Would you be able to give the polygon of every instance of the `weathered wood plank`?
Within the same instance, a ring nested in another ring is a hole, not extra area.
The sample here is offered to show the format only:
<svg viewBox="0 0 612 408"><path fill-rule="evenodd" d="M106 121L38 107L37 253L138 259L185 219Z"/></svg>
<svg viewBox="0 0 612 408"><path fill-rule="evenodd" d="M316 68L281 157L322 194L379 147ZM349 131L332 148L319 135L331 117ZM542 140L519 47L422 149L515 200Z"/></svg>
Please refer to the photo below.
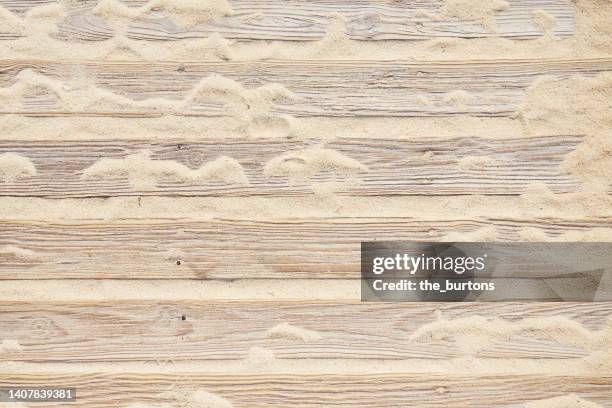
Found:
<svg viewBox="0 0 612 408"><path fill-rule="evenodd" d="M270 114L300 116L387 116L392 117L447 116L455 114L468 114L478 116L512 116L517 112L527 87L539 76L549 74L564 78L576 74L590 76L599 72L612 70L612 59L537 61L510 61L430 63L307 61L225 62L195 63L93 62L73 63L33 60L0 60L0 86L10 86L20 71L28 68L55 79L73 80L75 73L81 72L98 86L136 100L157 97L180 101L203 78L213 74L222 75L249 89L272 83L281 84L296 96L293 100L277 100L269 110ZM19 112L41 115L58 115L68 113L45 94L38 97L30 97ZM228 108L219 100L199 100L178 113L187 115L228 116ZM160 111L136 106L124 106L119 109L91 109L79 113L130 116L140 113L159 117ZM448 95L457 90L464 90L460 103ZM16 112L6 110L1 113Z"/></svg>
<svg viewBox="0 0 612 408"><path fill-rule="evenodd" d="M519 407L530 401L540 400L574 393L587 400L609 406L612 377L605 374L587 376L523 375L497 375L401 374L395 373L383 374L337 375L321 374L303 375L281 374L87 374L55 374L51 372L39 374L0 374L0 385L4 387L17 384L28 386L64 387L68 384L78 388L77 402L65 405L90 408L123 407L131 403L142 403L153 406L176 406L183 394L187 399L194 389L201 388L226 399L236 408L251 407L356 407L381 408L414 406L423 407L463 407L486 408L508 406ZM41 407L58 407L58 403L39 403Z"/></svg>
<svg viewBox="0 0 612 408"><path fill-rule="evenodd" d="M413 304L408 308L398 303L241 301L229 302L194 301L159 302L155 301L85 302L0 302L0 332L10 334L12 339L18 339L23 348L22 352L0 355L0 361L13 361L39 363L85 362L190 361L245 360L251 347L261 347L274 352L276 359L361 359L398 360L415 358L429 360L465 357L467 353L459 347L452 335L442 339L419 342L409 340L418 328L435 320L440 311L446 320L482 316L514 322L530 318L545 318L561 315L582 325L588 330L598 331L612 313L612 302L550 304L536 303ZM590 350L574 345L559 343L536 333L529 336L516 335L484 346L473 356L498 359L511 358L569 359L587 356ZM266 334L269 329L283 322L316 333L318 339L271 338ZM373 333L383 342L374 341Z"/></svg>
<svg viewBox="0 0 612 408"><path fill-rule="evenodd" d="M476 38L498 36L516 39L526 39L542 35L543 31L534 24L532 13L536 10L542 10L556 18L557 23L553 30L556 35L572 35L574 27L574 7L570 0L509 0L510 8L495 14L496 30L484 27L477 21L459 20L455 18L436 18L444 4L442 0L411 2L372 0L329 2L321 1L298 1L230 0L234 13L188 29L179 28L168 18L143 18L132 21L127 31L129 37L147 40L171 40L206 36L216 32L227 38L244 41L253 40L312 40L322 38L331 21L330 14L337 13L346 20L346 33L351 38L359 40L419 40L440 37ZM115 31L112 24L91 13L96 1L89 0L72 3L68 10L68 16L59 25L59 38L93 41L103 40L112 37ZM49 4L51 0L1 0L0 5L20 14L39 4ZM125 5L140 6L146 2L141 0L125 1Z"/></svg>
<svg viewBox="0 0 612 408"><path fill-rule="evenodd" d="M521 194L530 182L545 182L552 191L559 193L576 191L577 183L571 176L559 170L559 164L583 139L578 136L552 136L544 137L493 140L476 138L393 140L377 139L341 139L325 143L325 149L360 163L363 169L333 168L341 159L328 158L329 162L310 168L308 155L302 158L300 151L321 145L319 140L238 139L195 142L182 140L158 142L134 141L40 142L0 141L0 154L13 153L28 159L36 168L36 175L3 181L0 196L75 197L147 195L196 196L307 195L312 193L311 186L334 181L336 194L365 195L450 195L461 194L506 195ZM148 164L180 164L186 166L183 170L196 169L222 156L227 156L237 161L246 175L249 184L240 184L219 180L181 180L180 170L166 176L148 174L145 186L136 184L125 175L107 176L93 180L84 176L84 172L101 159L125 160L127 156L147 151L150 157L140 164L144 172ZM275 175L266 172L266 165L280 159L281 163L297 165L296 175L307 175L300 180L283 173ZM475 158L485 162L469 165L469 160Z"/></svg>
<svg viewBox="0 0 612 408"><path fill-rule="evenodd" d="M408 218L357 218L281 219L270 221L258 221L221 219L197 222L181 220L102 223L79 222L63 223L28 222L0 222L0 279L154 279L158 278L217 279L278 278L358 278L360 274L360 241L392 240L440 241L449 232L468 233L486 227L494 227L499 241L520 241L520 230L527 227L538 228L551 236L573 231L588 231L594 228L611 228L612 222L609 217L575 220L548 218L515 219L489 218L469 220L425 221Z"/></svg>

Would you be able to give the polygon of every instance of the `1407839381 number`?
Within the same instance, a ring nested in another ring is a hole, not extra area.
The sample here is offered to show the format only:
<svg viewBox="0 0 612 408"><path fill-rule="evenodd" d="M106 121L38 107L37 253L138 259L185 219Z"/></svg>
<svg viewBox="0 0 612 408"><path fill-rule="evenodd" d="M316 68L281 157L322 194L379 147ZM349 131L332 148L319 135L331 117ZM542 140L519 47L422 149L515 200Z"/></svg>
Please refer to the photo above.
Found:
<svg viewBox="0 0 612 408"><path fill-rule="evenodd" d="M4 390L4 394L8 401L48 401L71 400L75 400L76 393L74 389L70 388L9 388Z"/></svg>

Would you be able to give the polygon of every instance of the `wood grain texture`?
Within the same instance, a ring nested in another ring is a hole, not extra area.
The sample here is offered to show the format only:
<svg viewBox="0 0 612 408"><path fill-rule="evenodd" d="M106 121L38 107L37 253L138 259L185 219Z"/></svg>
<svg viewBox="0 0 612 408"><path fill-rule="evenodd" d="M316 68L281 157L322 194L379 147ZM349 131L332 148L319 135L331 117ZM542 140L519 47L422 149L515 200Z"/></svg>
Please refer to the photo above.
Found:
<svg viewBox="0 0 612 408"><path fill-rule="evenodd" d="M19 384L34 386L42 383L50 387L71 385L78 388L77 395L78 401L67 406L92 408L123 407L136 402L158 406L163 403L176 405L176 398L164 391L181 391L202 388L225 398L237 408L290 407L312 408L317 407L356 407L381 408L414 406L423 407L460 407L489 408L498 406L521 407L527 402L575 393L585 399L609 406L612 378L608 375L586 376L524 375L500 375L396 374L329 375L255 374L92 374L8 374L0 375L0 386ZM57 403L50 404L40 403L41 407L57 407Z"/></svg>
<svg viewBox="0 0 612 408"><path fill-rule="evenodd" d="M467 137L450 139L422 138L411 140L359 139L340 139L326 143L325 147L360 162L367 170L353 174L344 174L340 171L322 170L304 180L288 180L287 176L270 176L265 174L265 166L268 161L289 152L295 152L321 144L315 139L298 141L271 139L214 140L203 142L177 140L160 142L130 141L30 142L26 144L19 141L0 141L0 153L15 153L29 159L38 170L35 176L5 181L0 192L0 196L71 197L102 197L140 195L185 196L291 196L313 194L310 185L331 182L340 182L335 188L336 193L361 196L382 195L454 195L459 194L514 195L523 193L530 182L544 182L553 192L562 193L575 191L578 184L571 176L562 172L559 167L566 154L571 152L583 139L578 136L552 136L528 138L495 140ZM117 159L148 150L151 160L170 160L195 169L221 156L228 156L240 162L249 181L249 185L229 184L222 181L183 181L165 177L158 178L156 187L132 185L127 177L106 177L100 180L83 179L83 171L101 159L108 158ZM460 159L474 157L489 159L484 165L465 168L460 165Z"/></svg>
<svg viewBox="0 0 612 408"><path fill-rule="evenodd" d="M583 325L590 330L599 330L612 313L612 302L551 304L543 303L462 303L413 303L409 305L398 303L243 301L228 302L190 301L156 302L151 301L117 301L111 302L0 302L0 331L20 340L23 352L0 355L0 361L14 361L38 363L85 362L190 361L244 360L252 347L263 347L274 352L277 359L362 359L393 360L412 359L438 360L467 356L458 346L454 337L418 342L410 341L410 336L420 327L435 320L438 310L448 319L482 316L513 321L529 318L548 317L562 315ZM568 359L582 357L590 353L581 347L562 344L534 333L530 335L517 335L484 347L474 356L498 359L511 358L538 359ZM317 332L321 337L317 340L302 340L266 337L267 330L280 323L286 323Z"/></svg>
<svg viewBox="0 0 612 408"><path fill-rule="evenodd" d="M213 74L222 75L238 82L247 89L278 82L296 95L296 100L277 102L271 110L271 114L286 114L294 116L365 117L399 117L444 116L459 114L506 117L515 115L527 88L537 77L548 74L564 78L577 74L588 76L612 69L612 59L603 58L589 60L505 61L422 63L345 61L196 62L179 64L172 62L91 62L75 63L35 60L0 60L0 86L9 86L21 70L29 68L53 78L71 79L76 72L81 72L99 86L137 100L158 97L180 100L203 78ZM64 115L159 116L160 112L136 107L80 112L66 112L46 95L30 98L19 112L34 115ZM227 107L217 101L199 101L181 114L196 116L227 116ZM465 90L471 95L463 106L444 101L446 94L457 90ZM423 96L431 102L424 104L420 101Z"/></svg>
<svg viewBox="0 0 612 408"><path fill-rule="evenodd" d="M219 219L199 222L182 220L104 223L78 222L57 223L0 221L0 247L16 247L32 251L31 256L22 257L4 249L0 254L1 267L0 279L151 279L162 278L181 279L320 278L358 278L360 274L360 242L375 239L381 241L439 241L449 232L468 233L483 227L495 227L500 241L520 241L519 233L522 228L529 227L539 228L551 236L572 231L588 231L594 228L611 228L611 218L598 218L574 220L547 218L518 219L484 218L471 220L425 221L408 218L355 218L313 218L259 221Z"/></svg>
<svg viewBox="0 0 612 408"><path fill-rule="evenodd" d="M438 37L477 38L496 36L518 39L532 38L544 34L533 22L532 13L536 10L542 10L558 19L553 32L557 35L572 35L574 28L574 6L570 0L509 0L510 8L496 14L497 31L487 29L477 22L453 18L437 19L443 4L442 0L411 2L372 0L326 2L322 1L301 1L229 0L235 14L219 18L187 30L177 27L169 18L142 18L132 21L127 31L128 37L145 40L175 40L183 38L204 37L214 33L219 33L226 38L244 41L255 40L283 40L300 41L320 39L324 36L332 13L337 13L346 19L346 33L350 38L358 40L420 40ZM58 37L69 40L96 41L107 39L116 34L112 24L91 13L96 1L89 0L72 3L68 10L68 15L58 26ZM20 14L39 4L49 4L51 0L1 0L0 5ZM124 3L131 6L141 6L146 0L131 0Z"/></svg>

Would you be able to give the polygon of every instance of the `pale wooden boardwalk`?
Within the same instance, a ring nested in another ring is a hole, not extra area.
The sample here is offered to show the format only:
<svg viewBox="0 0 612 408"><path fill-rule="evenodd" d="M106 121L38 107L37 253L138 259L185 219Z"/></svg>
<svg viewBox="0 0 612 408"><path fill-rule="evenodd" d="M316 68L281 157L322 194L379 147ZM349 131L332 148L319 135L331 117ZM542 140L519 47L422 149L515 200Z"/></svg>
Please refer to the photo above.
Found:
<svg viewBox="0 0 612 408"><path fill-rule="evenodd" d="M514 322L530 318L565 317L595 336L612 313L611 303L365 304L356 299L318 300L316 293L309 293L310 300L274 299L210 300L178 293L173 300L73 300L70 293L55 293L56 300L28 298L28 283L67 282L83 294L91 281L125 281L186 282L280 281L290 285L297 279L325 279L330 286L357 284L361 240L442 240L449 234L474 234L491 226L501 241L521 241L525 229L537 229L552 237L612 228L612 218L598 215L572 217L468 215L456 210L451 216L421 218L401 213L381 216L309 214L297 217L253 217L250 212L230 217L212 215L194 219L167 203L173 200L222 200L313 199L317 185L334 183L333 192L344 199L397 198L487 196L501 203L520 196L536 181L558 194L579 192L582 183L559 166L587 135L555 132L534 136L477 137L457 130L459 136L413 135L408 128L399 132L402 137L344 137L316 134L305 137L219 137L202 124L188 137L178 137L168 130L165 138L128 134L100 139L66 134L64 138L26 140L0 135L0 159L5 152L26 158L36 171L28 176L0 180L0 205L15 208L15 216L0 218L0 286L9 281L23 285L19 302L0 299L0 340L17 339L23 350L0 352L0 385L70 385L78 388L78 407L126 407L134 403L176 407L188 406L166 391L201 388L225 398L236 407L521 407L528 402L571 394L612 407L612 375L610 371L555 374L554 368L578 364L592 352L588 347L524 333L491 343L468 357L455 336L414 343L410 336L441 314L449 320L479 315ZM183 100L203 78L219 74L250 90L277 82L293 95L265 107L265 116L289 126L292 120L313 118L342 119L453 118L515 119L531 83L545 74L567 79L576 73L589 77L612 70L612 58L501 59L434 62L317 59L242 61L201 61L197 55L180 61L94 61L90 59L28 58L0 54L0 88L15 86L26 69L58 82L83 72L92 84L136 101L162 97L170 104ZM544 32L532 22L536 8L557 18L553 34L565 39L574 35L575 9L571 0L511 0L509 9L496 13L497 32L489 31L478 22L436 18L443 8L443 1L322 1L230 0L234 13L185 30L162 18L138 18L127 25L124 37L149 44L207 37L214 33L241 43L277 40L289 47L323 38L335 12L344 18L347 38L367 43L498 37L520 41L539 38ZM144 104L67 109L59 96L43 90L27 96L16 108L0 105L0 118L68 121L101 118L122 121L164 118L168 121L234 119L222 103L198 101L169 112ZM98 43L113 37L117 30L92 12L96 1L69 2L66 17L59 22L54 37L72 43ZM125 160L136 155L167 164L168 172L153 172L145 184L124 174L88 179L87 170L104 159ZM302 163L302 152L321 147L334 152L344 166L322 167L305 179L268 174L267 165L277 159ZM165 216L139 216L133 212L81 216L79 206L150 199L167 200ZM245 182L235 183L217 179L191 180L184 176L223 155L237 162ZM460 364L467 357L493 364L540 364L544 373L494 370L484 373L435 369ZM283 322L320 334L316 340L269 337L267 331ZM51 0L0 0L0 5L18 16ZM272 351L276 359L270 366L248 366L253 346ZM45 219L44 206L62 206L70 198L64 218ZM17 212L31 202L42 207L30 218ZM0 29L3 44L25 35ZM455 102L451 96L459 90L468 93L464 101ZM131 0L125 4L140 6L145 1ZM485 160L469 166L472 158Z"/></svg>

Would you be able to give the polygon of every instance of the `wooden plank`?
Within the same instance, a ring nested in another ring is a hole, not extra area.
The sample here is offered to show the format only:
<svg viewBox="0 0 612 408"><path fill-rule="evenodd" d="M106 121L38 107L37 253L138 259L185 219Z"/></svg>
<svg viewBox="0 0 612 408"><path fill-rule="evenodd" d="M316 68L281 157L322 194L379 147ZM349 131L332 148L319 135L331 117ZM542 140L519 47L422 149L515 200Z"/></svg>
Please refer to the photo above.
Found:
<svg viewBox="0 0 612 408"><path fill-rule="evenodd" d="M379 361L411 359L438 360L466 357L466 352L458 346L452 334L445 338L420 342L409 340L417 329L436 320L436 312L450 320L480 316L514 322L524 319L548 318L561 315L593 331L599 331L612 311L612 302L550 304L546 303L459 303L419 304L379 303L304 301L237 301L227 302L193 301L35 302L0 302L0 331L20 341L22 352L0 355L0 361L43 363L170 361L176 362L245 360L251 347L262 347L273 352L277 359L299 360L304 359L375 359ZM525 335L516 334L504 340L493 341L473 354L477 358L571 359L587 356L591 350L571 344L563 344L532 331ZM318 339L272 338L267 335L268 330L283 322L318 334ZM373 341L373 333L384 342Z"/></svg>
<svg viewBox="0 0 612 408"><path fill-rule="evenodd" d="M234 408L253 407L356 407L381 408L413 406L424 407L460 407L489 408L495 406L522 406L528 402L571 394L575 394L589 401L609 406L612 377L606 374L588 376L534 375L511 375L493 374L489 375L409 374L390 373L386 374L333 375L327 374L296 375L288 374L106 374L55 374L51 372L42 374L0 374L0 386L20 385L31 386L64 387L68 384L77 387L77 403L65 404L74 407L105 408L109 406L124 407L131 403L143 403L149 407L179 406L183 394L187 397L196 389L201 388L228 400ZM58 403L36 403L42 407L58 407Z"/></svg>
<svg viewBox="0 0 612 408"><path fill-rule="evenodd" d="M558 169L562 161L583 139L578 136L548 136L542 137L494 140L468 137L450 139L424 138L410 140L358 139L341 139L327 142L324 148L362 164L364 169L356 171L341 168L333 169L334 160L314 170L312 175L296 180L285 174L266 174L266 165L273 160L289 163L300 159L302 150L319 146L320 140L239 139L198 142L180 140L159 142L129 141L30 142L26 144L19 141L0 141L0 154L13 153L28 159L36 167L37 175L4 181L0 196L73 197L94 197L142 195L181 196L291 196L312 194L312 186L336 181L335 193L351 195L455 195L459 194L514 195L523 193L530 182L544 182L555 193L574 192L579 184L571 176ZM102 159L124 160L129 155L139 154L149 151L149 158L141 164L143 172L147 164L182 165L184 170L199 168L222 156L227 156L237 161L248 179L248 184L237 184L230 181L181 179L178 169L175 174L146 176L146 184L130 182L128 175L106 176L94 179L83 177L85 171ZM475 157L485 161L479 165L465 166L463 161ZM301 158L303 167L295 173L308 174L309 164Z"/></svg>
<svg viewBox="0 0 612 408"><path fill-rule="evenodd" d="M575 9L570 0L509 0L509 9L496 13L496 31L483 27L479 22L452 18L435 18L440 14L444 1L403 2L378 0L342 1L336 2L291 0L287 1L243 0L229 0L234 12L232 16L220 17L187 30L177 27L169 18L142 18L132 21L128 29L128 37L147 40L171 40L206 36L217 32L227 38L244 41L255 40L280 40L303 41L322 38L331 22L330 16L336 12L346 20L346 32L349 38L360 40L420 40L438 37L480 38L498 36L516 39L526 39L541 36L544 32L534 24L532 14L536 10L543 10L558 20L552 33L562 36L573 34ZM91 10L98 2L90 0L70 3L67 17L60 23L59 37L67 40L98 41L112 37L115 32L111 23L93 14ZM1 0L0 5L20 14L37 5L50 3L50 0ZM145 4L143 0L125 1L125 5L138 6Z"/></svg>
<svg viewBox="0 0 612 408"><path fill-rule="evenodd" d="M181 220L100 223L82 222L59 223L4 221L0 222L0 279L156 279L160 278L213 279L286 278L358 278L360 274L360 241L393 240L440 241L450 232L469 233L484 227L495 227L499 241L520 241L520 230L527 227L539 228L551 236L573 231L587 231L594 228L611 228L612 220L608 217L574 220L547 218L513 219L491 218L426 221L409 218L311 218L262 221L218 219L198 222Z"/></svg>
<svg viewBox="0 0 612 408"><path fill-rule="evenodd" d="M275 102L268 113L273 115L351 117L371 116L390 117L445 116L456 114L466 114L478 116L513 116L517 111L527 88L537 77L548 74L564 78L577 74L589 76L612 69L612 59L605 58L589 60L509 61L424 63L343 61L294 61L178 63L162 62L85 62L73 63L33 60L0 60L0 86L10 86L20 71L29 68L52 78L73 78L74 72L82 72L96 85L136 100L156 97L180 100L203 78L213 74L222 75L249 89L273 83L281 84L295 95L294 99ZM68 112L50 100L49 95L30 96L21 110L6 110L0 113L22 112L34 115L101 114L113 116L160 115L160 111L136 106L124 106L120 108L91 109L84 112ZM200 100L175 114L197 116L228 116L228 108L218 100ZM449 94L458 90L468 91L465 102L457 103L448 99Z"/></svg>

